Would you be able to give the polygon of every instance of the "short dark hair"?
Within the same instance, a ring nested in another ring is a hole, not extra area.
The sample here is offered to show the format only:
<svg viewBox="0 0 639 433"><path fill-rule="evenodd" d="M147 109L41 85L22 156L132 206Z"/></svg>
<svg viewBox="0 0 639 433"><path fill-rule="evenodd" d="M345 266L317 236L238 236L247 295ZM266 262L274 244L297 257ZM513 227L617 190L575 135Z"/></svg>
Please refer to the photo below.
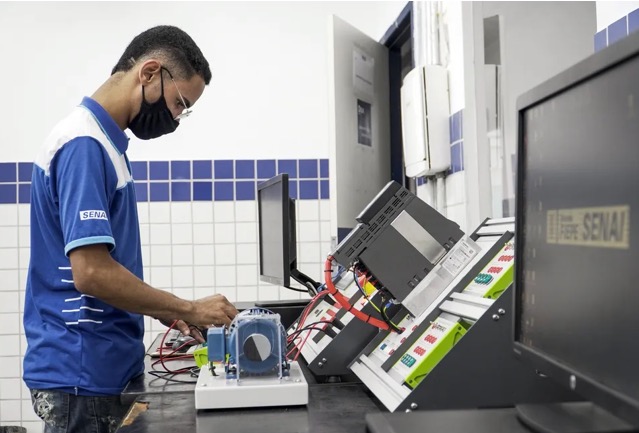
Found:
<svg viewBox="0 0 639 433"><path fill-rule="evenodd" d="M154 27L143 32L135 37L128 46L112 71L112 75L118 72L130 70L136 62L147 57L155 56L164 57L169 64L165 65L176 78L189 79L195 74L202 77L207 86L212 76L208 62L197 45L187 33L177 27L164 25Z"/></svg>

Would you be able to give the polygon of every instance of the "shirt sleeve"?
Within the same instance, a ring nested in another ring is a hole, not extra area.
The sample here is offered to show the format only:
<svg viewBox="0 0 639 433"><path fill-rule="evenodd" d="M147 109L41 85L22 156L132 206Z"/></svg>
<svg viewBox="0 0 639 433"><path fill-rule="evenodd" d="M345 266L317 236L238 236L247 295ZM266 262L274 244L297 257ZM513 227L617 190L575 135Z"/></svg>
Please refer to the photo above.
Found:
<svg viewBox="0 0 639 433"><path fill-rule="evenodd" d="M109 157L102 145L96 140L90 137L78 137L65 144L58 152L52 161L50 169L52 193L58 204L60 223L65 246L65 255L69 255L70 251L78 247L95 244L107 244L111 252L116 247L110 220L110 203L117 187L117 177Z"/></svg>

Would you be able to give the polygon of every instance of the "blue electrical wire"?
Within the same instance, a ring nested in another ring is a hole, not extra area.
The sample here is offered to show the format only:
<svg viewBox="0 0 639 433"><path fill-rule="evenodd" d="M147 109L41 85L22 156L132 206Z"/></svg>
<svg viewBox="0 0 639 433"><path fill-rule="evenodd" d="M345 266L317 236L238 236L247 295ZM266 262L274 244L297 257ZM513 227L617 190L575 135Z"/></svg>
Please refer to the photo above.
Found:
<svg viewBox="0 0 639 433"><path fill-rule="evenodd" d="M367 295L361 286L358 280L358 278L355 270L353 268L353 271L352 271L356 286L362 294L362 295L368 299L368 297Z"/></svg>

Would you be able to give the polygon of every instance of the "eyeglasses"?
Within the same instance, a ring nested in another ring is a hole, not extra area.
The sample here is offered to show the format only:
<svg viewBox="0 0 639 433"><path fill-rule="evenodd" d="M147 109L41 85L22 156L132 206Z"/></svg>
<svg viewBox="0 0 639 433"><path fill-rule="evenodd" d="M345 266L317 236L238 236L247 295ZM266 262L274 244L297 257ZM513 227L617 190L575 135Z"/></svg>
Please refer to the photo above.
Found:
<svg viewBox="0 0 639 433"><path fill-rule="evenodd" d="M184 108L182 112L173 119L179 121L187 117L192 113L192 109L188 108L188 107L172 75L169 70L164 67L162 67L168 74L175 87L177 91Z"/></svg>

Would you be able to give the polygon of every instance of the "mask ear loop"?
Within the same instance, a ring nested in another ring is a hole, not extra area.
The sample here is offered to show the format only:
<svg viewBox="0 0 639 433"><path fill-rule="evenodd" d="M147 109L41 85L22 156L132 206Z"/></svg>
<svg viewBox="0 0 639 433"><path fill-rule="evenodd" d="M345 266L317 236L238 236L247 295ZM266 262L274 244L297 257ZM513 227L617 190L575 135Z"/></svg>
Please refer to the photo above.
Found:
<svg viewBox="0 0 639 433"><path fill-rule="evenodd" d="M167 69L163 68L165 67L161 67L160 71L161 87L161 96L163 99L164 95L164 91L163 76L163 71ZM167 71L168 73L168 70ZM170 73L169 74L170 76Z"/></svg>
<svg viewBox="0 0 639 433"><path fill-rule="evenodd" d="M165 97L164 96L163 73L161 72L165 69L170 76L170 72L163 67L162 66L160 71L161 87L161 98ZM145 94L145 86L142 86L143 103L144 102L150 104L146 99Z"/></svg>

